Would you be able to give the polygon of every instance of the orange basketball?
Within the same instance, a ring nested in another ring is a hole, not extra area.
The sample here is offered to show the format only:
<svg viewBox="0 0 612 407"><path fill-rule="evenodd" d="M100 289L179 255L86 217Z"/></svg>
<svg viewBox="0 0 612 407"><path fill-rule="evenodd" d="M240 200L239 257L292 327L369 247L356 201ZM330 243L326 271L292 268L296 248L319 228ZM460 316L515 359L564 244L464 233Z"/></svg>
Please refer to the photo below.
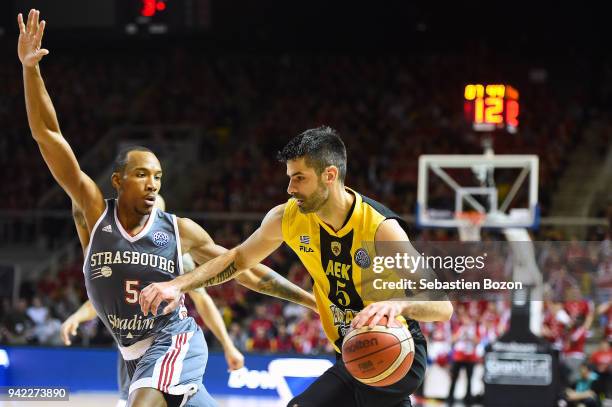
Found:
<svg viewBox="0 0 612 407"><path fill-rule="evenodd" d="M410 331L403 325L397 322L397 326L386 328L387 318L383 317L374 328L370 328L366 325L358 329L351 330L344 338L342 346L342 359L348 371L358 380L365 384L373 386L388 386L398 381L406 375L412 365L414 357L414 343Z"/></svg>

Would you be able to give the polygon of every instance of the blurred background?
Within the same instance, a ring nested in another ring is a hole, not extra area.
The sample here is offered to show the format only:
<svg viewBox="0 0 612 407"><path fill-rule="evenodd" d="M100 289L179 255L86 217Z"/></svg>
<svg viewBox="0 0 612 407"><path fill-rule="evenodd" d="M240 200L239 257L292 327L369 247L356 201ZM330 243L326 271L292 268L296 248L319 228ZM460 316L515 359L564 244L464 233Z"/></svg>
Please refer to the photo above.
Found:
<svg viewBox="0 0 612 407"><path fill-rule="evenodd" d="M347 185L400 213L411 225L411 240L458 240L458 231L451 228L419 228L415 220L419 157L424 154L482 154L484 138L466 118L464 91L467 84L509 84L521 94L517 131L490 131L496 154L534 154L539 156L539 224L529 232L534 241L573 241L578 252L587 240L589 264L575 271L564 257L540 257L537 262L546 280L556 281L552 290L579 290L581 306L565 301L544 303L542 335L562 353L573 354L607 378L610 370L612 251L609 226L612 219L612 62L608 48L610 28L601 9L570 4L462 2L452 4L415 2L368 2L193 0L111 0L82 2L74 0L11 0L0 3L0 160L4 180L0 185L0 338L4 351L4 383L49 384L49 373L32 360L93 360L101 367L94 372L74 366L58 376L74 391L113 392L115 384L113 340L98 320L82 325L71 349L61 347L59 324L86 300L82 270L82 253L72 222L69 199L54 182L30 134L25 113L20 64L16 54L16 14L36 7L48 23L43 46L51 51L40 65L63 132L85 171L97 181L107 196L112 196L110 178L112 158L123 144L143 144L156 151L164 168L163 194L169 211L196 220L225 248L238 244L255 229L268 209L287 200L285 167L274 156L290 138L308 128L327 124L340 132L349 150ZM213 354L208 372L219 370L218 381L207 383L209 391L244 405L282 405L268 369L269 361L290 357L334 357L316 316L301 308L258 295L231 282L209 290L237 347L247 353L247 372L229 377L216 341L192 308L192 314L202 326ZM505 332L510 316L509 301L455 303L455 317L447 324L420 324L429 338L431 370L438 380L415 396L416 403L442 404L449 390L451 368L462 340L489 343ZM286 246L267 259L265 263L308 290L311 277ZM476 402L484 386L477 370L471 388ZM465 378L460 377L456 395L462 399ZM473 362L481 367L482 355L474 351ZM598 392L597 402L604 403L606 390ZM568 377L580 375L577 365ZM23 355L19 366L12 355Z"/></svg>

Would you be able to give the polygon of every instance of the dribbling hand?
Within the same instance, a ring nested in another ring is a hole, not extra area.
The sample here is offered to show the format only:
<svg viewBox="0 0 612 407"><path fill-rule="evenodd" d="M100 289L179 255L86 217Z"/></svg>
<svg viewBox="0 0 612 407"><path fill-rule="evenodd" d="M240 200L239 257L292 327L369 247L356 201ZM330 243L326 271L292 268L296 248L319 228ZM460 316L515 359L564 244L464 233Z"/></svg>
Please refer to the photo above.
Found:
<svg viewBox="0 0 612 407"><path fill-rule="evenodd" d="M403 308L401 303L397 301L380 301L369 305L359 312L351 322L351 327L355 329L360 328L363 326L367 325L371 328L375 327L381 319L385 316L388 318L387 327L397 326L398 323L395 319L395 317L401 315Z"/></svg>
<svg viewBox="0 0 612 407"><path fill-rule="evenodd" d="M46 23L44 20L39 23L39 19L40 11L32 9L29 13L28 16L27 24L24 24L22 13L18 14L17 18L19 30L18 51L18 55L21 62L24 67L35 67L43 57L49 53L49 50L41 48L42 39Z"/></svg>

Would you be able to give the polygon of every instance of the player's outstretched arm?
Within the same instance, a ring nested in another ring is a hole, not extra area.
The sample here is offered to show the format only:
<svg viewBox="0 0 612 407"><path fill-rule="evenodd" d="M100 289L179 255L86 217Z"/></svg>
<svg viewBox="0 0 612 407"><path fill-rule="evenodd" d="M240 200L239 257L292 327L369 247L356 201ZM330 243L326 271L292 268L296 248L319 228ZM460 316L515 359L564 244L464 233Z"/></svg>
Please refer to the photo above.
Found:
<svg viewBox="0 0 612 407"><path fill-rule="evenodd" d="M394 325L396 316L402 315L411 319L425 322L442 321L446 321L450 319L452 315L453 309L451 302L447 300L414 301L399 299L398 300L382 301L370 304L357 314L351 323L352 327L357 328L364 326L371 319L369 326L375 327L383 316L388 316L388 326ZM407 235L396 220L392 219L388 219L381 224L376 232L375 239L378 249L378 243L385 242L402 242L402 246L405 244L410 246L412 252L417 253L411 246Z"/></svg>
<svg viewBox="0 0 612 407"><path fill-rule="evenodd" d="M290 301L308 308L318 313L318 311L314 295L308 292L285 278L270 268L262 264L258 264L250 269L243 272L235 278L238 283L254 291L267 295Z"/></svg>
<svg viewBox="0 0 612 407"><path fill-rule="evenodd" d="M75 202L77 206L83 209L89 225L93 225L104 209L104 203L101 192L92 180L82 172L74 154L67 142L62 136L55 111L40 72L39 62L49 51L41 48L42 40L46 23L43 21L39 23L39 10L30 10L26 24L23 20L23 16L19 14L17 19L19 28L18 55L23 67L24 90L28 120L33 137L37 143L45 161L55 179Z"/></svg>
<svg viewBox="0 0 612 407"><path fill-rule="evenodd" d="M142 311L146 316L150 309L155 314L159 305L163 301L169 302L163 312L169 312L177 307L181 298L181 294L199 287L220 284L237 276L240 272L253 267L279 247L282 242L282 217L285 206L281 205L271 210L264 219L261 225L247 240L237 247L228 251L200 266L190 273L185 274L167 282L151 284L141 291L140 302ZM186 252L191 253L197 263L203 259L211 256L209 250L215 246L210 237L203 229L195 235L189 236L193 229L185 226L190 223L197 226L193 221L181 219L179 223L179 232L181 236L181 243Z"/></svg>
<svg viewBox="0 0 612 407"><path fill-rule="evenodd" d="M261 264L258 264L249 269L238 271L235 278L238 283L252 290L260 293L296 303L311 309L317 311L314 296L288 280L270 268ZM203 264L210 260L227 253L227 249L216 244L207 232L194 222L188 219L181 219L179 224L182 229L189 232L185 244L190 247L190 254L198 264ZM209 286L224 282L219 280L210 280L203 286ZM182 231L180 236L185 237Z"/></svg>
<svg viewBox="0 0 612 407"><path fill-rule="evenodd" d="M70 316L62 323L60 332L61 332L62 339L65 345L69 346L71 343L70 336L76 336L78 327L81 323L95 319L98 316L93 306L90 301L87 301L74 313Z"/></svg>
<svg viewBox="0 0 612 407"><path fill-rule="evenodd" d="M244 367L244 357L241 352L237 349L229 336L220 313L210 296L202 287L188 292L188 294L194 303L197 311L210 329L215 337L219 341L222 346L227 363L230 370L236 370Z"/></svg>

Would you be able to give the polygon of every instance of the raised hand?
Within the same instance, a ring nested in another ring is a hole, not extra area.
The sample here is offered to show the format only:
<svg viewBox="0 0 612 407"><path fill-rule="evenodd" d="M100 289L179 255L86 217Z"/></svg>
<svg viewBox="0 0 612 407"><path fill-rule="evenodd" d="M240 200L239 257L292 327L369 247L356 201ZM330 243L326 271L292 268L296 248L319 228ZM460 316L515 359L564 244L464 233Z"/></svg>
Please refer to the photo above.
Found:
<svg viewBox="0 0 612 407"><path fill-rule="evenodd" d="M49 50L41 48L42 39L46 23L44 20L39 23L39 10L31 9L28 15L28 19L27 24L24 24L23 17L21 13L17 17L18 25L20 33L18 43L18 55L21 62L24 67L35 67L43 57L49 53Z"/></svg>

